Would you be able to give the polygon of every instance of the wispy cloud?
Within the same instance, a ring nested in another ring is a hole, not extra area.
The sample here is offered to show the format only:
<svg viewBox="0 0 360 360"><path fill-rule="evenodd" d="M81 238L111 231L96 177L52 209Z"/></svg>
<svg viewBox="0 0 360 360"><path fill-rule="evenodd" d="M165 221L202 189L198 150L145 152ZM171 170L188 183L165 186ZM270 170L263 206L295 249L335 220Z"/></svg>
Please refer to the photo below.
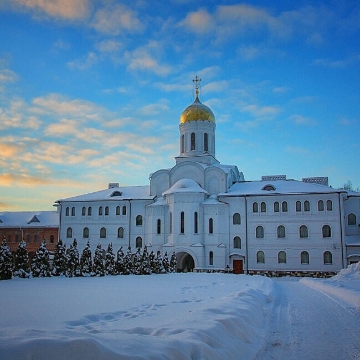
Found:
<svg viewBox="0 0 360 360"><path fill-rule="evenodd" d="M291 115L289 118L290 121L293 122L298 125L305 125L314 126L317 124L315 120L308 117L303 116L298 114L293 114L295 115Z"/></svg>
<svg viewBox="0 0 360 360"><path fill-rule="evenodd" d="M69 0L13 0L14 4L20 7L34 11L35 15L43 13L49 16L72 20L81 19L87 16L89 12L90 8L90 4L89 0L75 0L77 1Z"/></svg>
<svg viewBox="0 0 360 360"><path fill-rule="evenodd" d="M360 54L356 54L358 55L353 55L345 59L340 60L324 59L317 59L312 62L312 65L323 66L333 68L344 68L350 66L352 66L360 62Z"/></svg>

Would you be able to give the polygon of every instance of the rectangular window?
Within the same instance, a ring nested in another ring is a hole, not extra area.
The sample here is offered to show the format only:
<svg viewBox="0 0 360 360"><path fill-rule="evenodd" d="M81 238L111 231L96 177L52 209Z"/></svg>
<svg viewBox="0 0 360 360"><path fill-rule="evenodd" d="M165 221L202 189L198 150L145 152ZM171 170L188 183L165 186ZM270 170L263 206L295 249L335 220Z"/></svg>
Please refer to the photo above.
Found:
<svg viewBox="0 0 360 360"><path fill-rule="evenodd" d="M181 212L181 216L180 216L181 218L180 221L181 219L180 224L180 233L183 234L184 234L184 212Z"/></svg>

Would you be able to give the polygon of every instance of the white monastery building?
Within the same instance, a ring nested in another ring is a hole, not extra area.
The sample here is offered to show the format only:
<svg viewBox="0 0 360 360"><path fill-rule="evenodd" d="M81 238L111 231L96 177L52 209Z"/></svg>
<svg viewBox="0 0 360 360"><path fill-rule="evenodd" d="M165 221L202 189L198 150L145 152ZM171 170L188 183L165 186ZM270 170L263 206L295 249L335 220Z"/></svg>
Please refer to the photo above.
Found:
<svg viewBox="0 0 360 360"><path fill-rule="evenodd" d="M215 117L210 108L200 102L198 95L200 80L197 76L194 80L196 93L195 101L183 111L180 117L179 155L175 158L176 164L170 169L160 169L150 175L150 184L145 186L130 186L122 187L117 183L110 183L108 189L56 201L60 218L59 238L70 245L75 237L81 251L89 240L93 250L99 242L106 248L111 241L116 252L121 247L134 249L146 246L151 251L171 254L175 251L179 271L232 271L236 273L315 274L331 274L360 259L360 193L330 188L327 177L305 178L300 181L287 179L285 175L262 177L261 181L246 181L236 165L223 165L215 157Z"/></svg>

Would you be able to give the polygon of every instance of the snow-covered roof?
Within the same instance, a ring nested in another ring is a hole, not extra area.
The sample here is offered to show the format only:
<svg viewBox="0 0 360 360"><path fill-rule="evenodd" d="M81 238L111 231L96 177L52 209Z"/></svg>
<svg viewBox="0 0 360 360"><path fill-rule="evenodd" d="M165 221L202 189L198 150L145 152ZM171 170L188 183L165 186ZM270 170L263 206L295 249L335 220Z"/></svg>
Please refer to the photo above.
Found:
<svg viewBox="0 0 360 360"><path fill-rule="evenodd" d="M61 199L56 201L56 203L69 202L79 202L92 201L115 200L131 200L136 199L151 200L155 197L150 195L150 188L147 184L146 186L132 186L116 187L102 190L73 197Z"/></svg>
<svg viewBox="0 0 360 360"><path fill-rule="evenodd" d="M55 211L24 211L22 212L0 212L0 228L19 227L28 228L35 227L33 228L44 227L59 227L59 214Z"/></svg>
<svg viewBox="0 0 360 360"><path fill-rule="evenodd" d="M345 242L346 246L360 246L360 236L358 235L354 235L356 236L345 236Z"/></svg>
<svg viewBox="0 0 360 360"><path fill-rule="evenodd" d="M294 180L275 180L271 181L260 181L238 182L231 186L228 192L220 194L218 195L225 196L265 195L278 194L309 194L314 193L321 194L329 193L347 192L342 190L334 189L330 187L314 183L308 183L300 181Z"/></svg>
<svg viewBox="0 0 360 360"><path fill-rule="evenodd" d="M174 184L174 185L167 190L167 191L163 192L163 195L166 195L174 193L203 193L208 194L207 191L202 188L201 187L197 182L191 179L182 179L178 181Z"/></svg>

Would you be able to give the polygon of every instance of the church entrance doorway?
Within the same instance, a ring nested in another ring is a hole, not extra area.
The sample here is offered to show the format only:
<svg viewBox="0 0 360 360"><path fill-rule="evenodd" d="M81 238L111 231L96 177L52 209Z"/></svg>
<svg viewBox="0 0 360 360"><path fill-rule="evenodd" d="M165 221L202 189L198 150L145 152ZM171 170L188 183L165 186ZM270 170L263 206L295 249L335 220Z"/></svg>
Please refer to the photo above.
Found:
<svg viewBox="0 0 360 360"><path fill-rule="evenodd" d="M233 260L233 273L236 274L243 274L243 260Z"/></svg>
<svg viewBox="0 0 360 360"><path fill-rule="evenodd" d="M176 254L177 262L177 272L193 272L193 271L195 267L195 262L192 256L186 252L180 252Z"/></svg>

